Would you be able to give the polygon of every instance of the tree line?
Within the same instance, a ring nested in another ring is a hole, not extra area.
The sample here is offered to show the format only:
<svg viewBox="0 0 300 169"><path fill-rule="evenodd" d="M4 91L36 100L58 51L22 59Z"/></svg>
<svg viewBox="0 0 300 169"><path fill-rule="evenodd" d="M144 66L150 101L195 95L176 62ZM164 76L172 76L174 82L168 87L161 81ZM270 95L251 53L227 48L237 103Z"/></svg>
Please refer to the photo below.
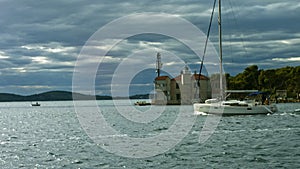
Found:
<svg viewBox="0 0 300 169"><path fill-rule="evenodd" d="M268 92L272 95L275 95L277 90L287 90L288 97L293 98L298 98L300 93L300 66L294 67L287 66L282 68L274 69L262 70L264 69L259 69L257 65L251 65L245 69L242 73L240 73L235 76L230 76L230 74L226 74L227 89L232 90L258 90Z"/></svg>

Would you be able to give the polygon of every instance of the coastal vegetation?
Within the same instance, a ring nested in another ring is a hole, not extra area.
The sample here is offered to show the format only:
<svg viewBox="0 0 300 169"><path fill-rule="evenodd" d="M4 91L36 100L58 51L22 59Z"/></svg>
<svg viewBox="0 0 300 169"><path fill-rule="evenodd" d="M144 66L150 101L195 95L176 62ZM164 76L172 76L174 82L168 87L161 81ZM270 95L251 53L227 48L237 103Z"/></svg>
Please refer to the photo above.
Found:
<svg viewBox="0 0 300 169"><path fill-rule="evenodd" d="M274 69L262 70L264 69L259 69L257 65L251 65L245 69L242 73L240 73L235 76L231 76L228 74L226 74L227 89L232 90L258 90L270 93L272 95L275 97L276 91L281 90L286 90L288 97L293 98L299 98L300 90L300 66L294 67L287 66L282 68Z"/></svg>

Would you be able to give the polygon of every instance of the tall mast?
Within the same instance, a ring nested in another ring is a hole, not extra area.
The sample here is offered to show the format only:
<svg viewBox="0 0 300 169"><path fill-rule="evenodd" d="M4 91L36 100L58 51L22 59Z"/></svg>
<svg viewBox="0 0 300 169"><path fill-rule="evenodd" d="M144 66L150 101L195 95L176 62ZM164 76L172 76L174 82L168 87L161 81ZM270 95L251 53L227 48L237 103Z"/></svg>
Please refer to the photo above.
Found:
<svg viewBox="0 0 300 169"><path fill-rule="evenodd" d="M222 27L221 22L222 24L221 19L221 0L219 0L218 3L218 20L219 36L219 51L220 67L220 97L222 101L223 99L224 90L223 87L223 74L222 57Z"/></svg>

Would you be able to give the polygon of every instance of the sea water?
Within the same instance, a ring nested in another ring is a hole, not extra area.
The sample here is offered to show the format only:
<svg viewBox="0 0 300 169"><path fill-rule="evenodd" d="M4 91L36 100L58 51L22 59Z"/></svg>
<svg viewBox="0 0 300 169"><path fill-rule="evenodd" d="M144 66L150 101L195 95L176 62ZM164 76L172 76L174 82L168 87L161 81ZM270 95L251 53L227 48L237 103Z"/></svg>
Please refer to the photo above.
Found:
<svg viewBox="0 0 300 169"><path fill-rule="evenodd" d="M233 168L300 168L300 114L293 110L300 108L300 103L281 104L277 105L279 112L269 115L241 116L232 116L220 117L216 127L205 142L199 143L199 136L207 119L214 116L199 115L191 118L191 128L186 127L188 132L176 125L179 133L187 132L180 141L170 148L152 156L144 157L139 156L133 157L127 157L119 153L109 152L102 148L109 145L102 145L97 143L89 136L87 131L78 118L73 102L69 101L61 101L59 102L41 102L41 107L31 107L29 102L6 102L0 103L0 168L131 168L159 168ZM162 107L162 113L151 121L140 123L131 121L123 116L120 112L132 109L136 109L143 113L151 109L151 106L135 107L124 102L117 108L112 101L96 101L98 109L110 126L120 134L111 135L111 139L121 139L126 137L143 138L156 136L169 130L179 117L180 106L170 106ZM80 105L87 109L96 105L89 101L83 101ZM135 148L131 145L118 145L123 147ZM193 111L186 107L182 107L186 110ZM171 134L168 139L173 139ZM188 112L188 116L193 114ZM167 144L169 140L164 140ZM157 150L153 146L153 151Z"/></svg>

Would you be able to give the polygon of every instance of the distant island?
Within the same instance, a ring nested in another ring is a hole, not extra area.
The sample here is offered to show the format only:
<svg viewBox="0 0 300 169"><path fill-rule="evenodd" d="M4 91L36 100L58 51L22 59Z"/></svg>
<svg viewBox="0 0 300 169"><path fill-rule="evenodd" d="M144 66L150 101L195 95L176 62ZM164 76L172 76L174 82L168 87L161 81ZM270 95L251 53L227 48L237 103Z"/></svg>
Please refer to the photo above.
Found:
<svg viewBox="0 0 300 169"><path fill-rule="evenodd" d="M99 100L103 100L122 99L128 99L128 97L120 97L113 98L110 96L103 96L97 95L95 96L76 93L65 91L51 91L47 92L36 94L26 96L14 94L6 93L0 93L0 102L22 101L68 101L73 100L73 96L77 100L95 100L93 99ZM129 97L131 99L149 99L149 94L143 94L139 95L134 95Z"/></svg>

